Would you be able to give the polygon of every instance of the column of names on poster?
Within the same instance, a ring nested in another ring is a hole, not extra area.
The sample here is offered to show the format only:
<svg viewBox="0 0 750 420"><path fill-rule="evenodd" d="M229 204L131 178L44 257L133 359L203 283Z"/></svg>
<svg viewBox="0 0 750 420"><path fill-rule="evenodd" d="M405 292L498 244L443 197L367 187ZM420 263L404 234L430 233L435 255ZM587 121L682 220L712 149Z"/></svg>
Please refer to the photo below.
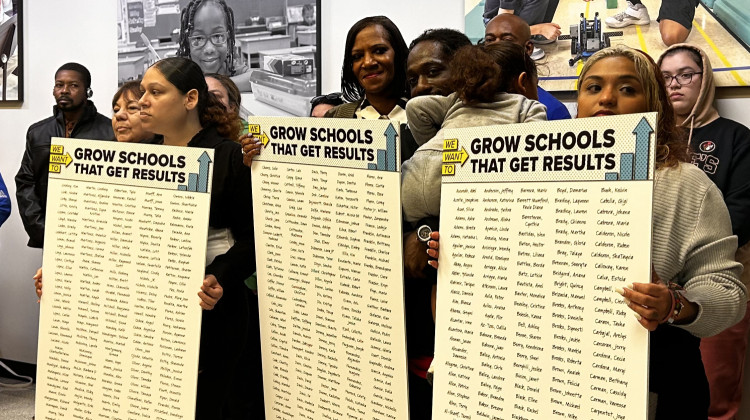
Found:
<svg viewBox="0 0 750 420"><path fill-rule="evenodd" d="M635 181L624 175L629 164L615 164L634 157L630 152L637 149L633 130L644 116L603 121L587 121L590 127L616 127L609 133L614 141L604 143L595 151L595 141L547 154L520 153L528 136L538 141L538 134L573 133L579 138L601 138L605 130L588 129L581 121L561 124L527 124L494 131L464 130L449 133L468 149L472 140L524 133L517 153L507 150L505 171L493 172L482 166L481 150L451 177L444 177L441 208L441 268L439 274L436 358L439 362L436 374L434 416L512 419L559 418L646 418L647 334L613 289L627 284L650 279L650 224L652 181L647 177ZM555 155L577 156L589 162L577 170L565 170L555 164Z"/></svg>
<svg viewBox="0 0 750 420"><path fill-rule="evenodd" d="M272 419L407 418L401 240L398 157L396 132L389 122L374 122L268 118L254 120L258 134L268 142L253 168L253 187L256 212L256 246L261 317L266 413Z"/></svg>
<svg viewBox="0 0 750 420"><path fill-rule="evenodd" d="M36 416L41 419L145 418L164 419L194 418L201 309L196 295L203 280L211 173L205 174L209 191L187 191L189 169L198 174L199 156L204 153L210 159L212 151L161 146L124 145L116 143L53 138L44 257L44 293L41 305Z"/></svg>

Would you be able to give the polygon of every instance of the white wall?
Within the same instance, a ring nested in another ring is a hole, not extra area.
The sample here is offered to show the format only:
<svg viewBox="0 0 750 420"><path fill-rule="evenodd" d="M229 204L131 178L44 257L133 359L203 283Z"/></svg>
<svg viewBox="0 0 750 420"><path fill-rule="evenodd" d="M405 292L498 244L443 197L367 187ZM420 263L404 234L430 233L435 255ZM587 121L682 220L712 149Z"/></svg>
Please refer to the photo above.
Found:
<svg viewBox="0 0 750 420"><path fill-rule="evenodd" d="M0 358L35 363L38 322L38 307L31 277L41 263L41 251L26 247L28 237L23 229L15 200L15 177L24 151L26 130L30 124L50 116L54 103L52 92L55 71L62 64L72 61L85 65L92 74L93 99L100 111L109 116L110 100L116 88L117 76L116 21L116 2L83 0L24 0L24 75L25 99L22 107L0 107L0 170L13 200L12 216L0 229Z"/></svg>
<svg viewBox="0 0 750 420"><path fill-rule="evenodd" d="M62 63L75 60L87 66L92 74L95 101L104 115L109 115L109 100L115 89L117 77L117 58L115 26L116 2L81 0L24 0L25 90L25 100L22 107L0 108L0 170L9 188L10 196L15 197L14 176L18 169L25 145L25 132L29 125L50 115L54 102L51 94L54 72ZM351 25L364 16L382 14L392 19L402 32L407 44L426 28L445 27L463 30L463 0L383 0L368 2L344 0L323 0L321 11L323 44L321 48L323 76L322 92L340 91L340 72L346 33ZM35 363L38 321L38 307L30 278L41 263L41 252L26 247L27 236L24 231L14 202L12 217L0 229L0 358ZM750 92L747 88L720 91L718 104L721 114L750 126L750 115L745 112L750 106ZM745 395L750 395L750 374L746 378ZM750 412L750 397L748 398L745 413Z"/></svg>

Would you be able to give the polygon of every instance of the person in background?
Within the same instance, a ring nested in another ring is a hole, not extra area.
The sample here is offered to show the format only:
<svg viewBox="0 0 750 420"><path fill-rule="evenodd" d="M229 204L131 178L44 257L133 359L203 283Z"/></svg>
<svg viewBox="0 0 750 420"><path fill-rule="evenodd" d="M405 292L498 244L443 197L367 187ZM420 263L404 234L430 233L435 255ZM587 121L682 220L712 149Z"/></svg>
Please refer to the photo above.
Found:
<svg viewBox="0 0 750 420"><path fill-rule="evenodd" d="M115 138L109 118L98 113L94 104L90 99L93 95L90 72L83 65L73 62L64 64L56 71L53 92L56 104L53 108L53 115L30 126L26 136L26 147L19 170L15 178L17 199L22 221L29 236L28 247L43 248L51 137L81 138L99 140L109 140Z"/></svg>
<svg viewBox="0 0 750 420"><path fill-rule="evenodd" d="M178 45L177 56L191 59L198 64L204 73L216 73L229 76L242 92L250 91L249 72L249 67L243 63L235 47L235 23L233 11L227 4L225 0L190 0L181 13L181 24Z"/></svg>
<svg viewBox="0 0 750 420"><path fill-rule="evenodd" d="M695 16L695 12L700 0L662 0L658 18L660 35L665 45L670 46L675 44L684 42L687 38L692 28L692 22ZM605 24L611 28L621 28L632 25L649 25L651 20L646 7L641 0L626 0L627 6L624 11L605 19Z"/></svg>
<svg viewBox="0 0 750 420"><path fill-rule="evenodd" d="M489 45L503 41L508 41L513 42L525 48L526 53L531 56L534 48L531 38L531 33L528 24L522 19L515 15L507 14L502 14L493 18L487 25L485 29L484 45ZM551 120L570 119L570 114L567 108L557 99L542 88L538 86L538 100L547 107L547 119Z"/></svg>
<svg viewBox="0 0 750 420"><path fill-rule="evenodd" d="M552 21L560 0L486 0L483 16L485 25L496 16L502 14L509 14L518 16L530 26L531 36L533 42L540 45L555 42L557 38L561 35L561 30L560 26Z"/></svg>
<svg viewBox="0 0 750 420"><path fill-rule="evenodd" d="M260 324L257 291L257 272L253 274L243 281L247 287L242 290L247 294L248 308L247 343L239 359L236 369L238 374L234 375L232 386L226 403L225 412L228 418L263 418L264 414L262 367L261 362ZM208 88L224 106L231 119L240 121L244 131L238 141L251 136L247 132L247 123L240 118L239 112L241 108L241 96L239 90L229 77L213 73L204 75Z"/></svg>
<svg viewBox="0 0 750 420"><path fill-rule="evenodd" d="M705 172L721 191L732 222L732 231L738 238L737 260L745 266L741 279L747 287L750 281L750 186L750 130L742 124L719 116L714 104L715 86L711 64L705 53L697 47L686 44L677 44L667 49L658 60L675 114L676 123L688 130L688 141L691 151L692 163ZM717 335L703 339L700 346L702 358L708 380L711 396L709 419L735 419L741 403L745 355L750 327L750 309L740 322Z"/></svg>
<svg viewBox="0 0 750 420"><path fill-rule="evenodd" d="M11 201L9 196L8 191L1 174L0 175L0 227L7 220L11 212Z"/></svg>
<svg viewBox="0 0 750 420"><path fill-rule="evenodd" d="M113 97L112 102L112 128L114 132L116 141L121 142L148 143L155 143L159 141L159 137L148 131L143 129L140 117L140 112L141 108L138 102L141 96L140 85L140 80L125 82L117 91Z"/></svg>
<svg viewBox="0 0 750 420"><path fill-rule="evenodd" d="M315 5L311 3L303 5L302 12L303 20L303 24L307 26L314 26L316 23L316 14Z"/></svg>
<svg viewBox="0 0 750 420"><path fill-rule="evenodd" d="M347 33L342 71L341 86L344 100L348 102L329 111L325 116L340 118L380 119L382 118L406 122L405 108L408 97L408 89L406 81L406 62L408 55L408 48L399 30L391 20L384 16L370 16L362 19L354 24Z"/></svg>
<svg viewBox="0 0 750 420"><path fill-rule="evenodd" d="M464 34L456 30L442 28L444 29L428 29L410 43L406 68L407 80L412 98L424 95L441 95L446 96L453 92L449 85L450 75L449 66L457 50L464 46L471 45L469 38Z"/></svg>
<svg viewBox="0 0 750 420"><path fill-rule="evenodd" d="M209 73L204 75L207 85L208 83L209 92L213 93L229 112L237 115L239 119L239 112L241 105L241 95L238 87L234 84L230 78L224 75L216 73Z"/></svg>
<svg viewBox="0 0 750 420"><path fill-rule="evenodd" d="M318 118L324 117L326 112L335 107L344 103L341 97L342 94L339 91L334 93L330 93L325 95L321 95L313 97L310 102L311 104L311 109L310 116Z"/></svg>
<svg viewBox="0 0 750 420"><path fill-rule="evenodd" d="M213 94L209 92L203 73L195 62L181 57L172 57L157 62L147 70L141 83L141 88L144 93L140 100L142 121L145 129L162 134L164 145L214 148L214 158L206 265L203 295L222 289L222 295L211 311L203 311L196 414L197 419L221 419L239 359L245 347L249 315L245 280L255 271L252 193L249 170L243 165L239 145L233 140L237 138L238 124Z"/></svg>

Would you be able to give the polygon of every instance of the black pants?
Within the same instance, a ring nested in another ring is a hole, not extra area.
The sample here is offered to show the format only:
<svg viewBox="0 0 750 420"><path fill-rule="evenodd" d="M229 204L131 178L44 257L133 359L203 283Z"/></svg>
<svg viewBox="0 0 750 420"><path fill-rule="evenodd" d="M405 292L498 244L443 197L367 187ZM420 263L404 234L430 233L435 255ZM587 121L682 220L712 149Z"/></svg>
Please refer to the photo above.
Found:
<svg viewBox="0 0 750 420"><path fill-rule="evenodd" d="M700 339L677 327L663 324L650 334L649 391L658 394L656 420L678 419L683 420L706 420L708 416L708 409L710 400L708 384L699 348Z"/></svg>
<svg viewBox="0 0 750 420"><path fill-rule="evenodd" d="M246 347L248 323L248 298L243 284L241 288L225 288L223 297L211 311L203 311L201 334L196 410L196 420L220 420L226 417L223 411L228 402L230 388L237 371L237 365Z"/></svg>

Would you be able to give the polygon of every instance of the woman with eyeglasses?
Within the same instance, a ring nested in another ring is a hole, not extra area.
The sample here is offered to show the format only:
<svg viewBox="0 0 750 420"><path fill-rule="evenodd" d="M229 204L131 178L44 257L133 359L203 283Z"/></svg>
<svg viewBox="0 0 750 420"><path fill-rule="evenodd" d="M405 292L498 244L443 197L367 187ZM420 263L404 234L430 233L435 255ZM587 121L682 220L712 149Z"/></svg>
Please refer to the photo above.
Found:
<svg viewBox="0 0 750 420"><path fill-rule="evenodd" d="M707 56L700 48L686 44L678 44L667 49L658 60L673 108L677 125L687 129L692 163L702 169L721 191L731 219L733 233L738 236L738 251L736 257L745 267L741 279L746 286L750 283L750 182L750 130L742 124L719 116L714 104L714 93L715 89L712 68ZM735 417L739 409L743 384L743 371L750 321L750 311L746 311L745 317L734 326L715 336L703 339L700 346L702 358L709 383L711 398L709 412L709 418L731 419Z"/></svg>
<svg viewBox="0 0 750 420"><path fill-rule="evenodd" d="M198 64L204 73L216 73L229 76L241 91L250 91L248 67L242 63L235 51L235 23L232 9L226 4L225 0L191 0L181 13L181 23L179 45L176 56L189 58Z"/></svg>

